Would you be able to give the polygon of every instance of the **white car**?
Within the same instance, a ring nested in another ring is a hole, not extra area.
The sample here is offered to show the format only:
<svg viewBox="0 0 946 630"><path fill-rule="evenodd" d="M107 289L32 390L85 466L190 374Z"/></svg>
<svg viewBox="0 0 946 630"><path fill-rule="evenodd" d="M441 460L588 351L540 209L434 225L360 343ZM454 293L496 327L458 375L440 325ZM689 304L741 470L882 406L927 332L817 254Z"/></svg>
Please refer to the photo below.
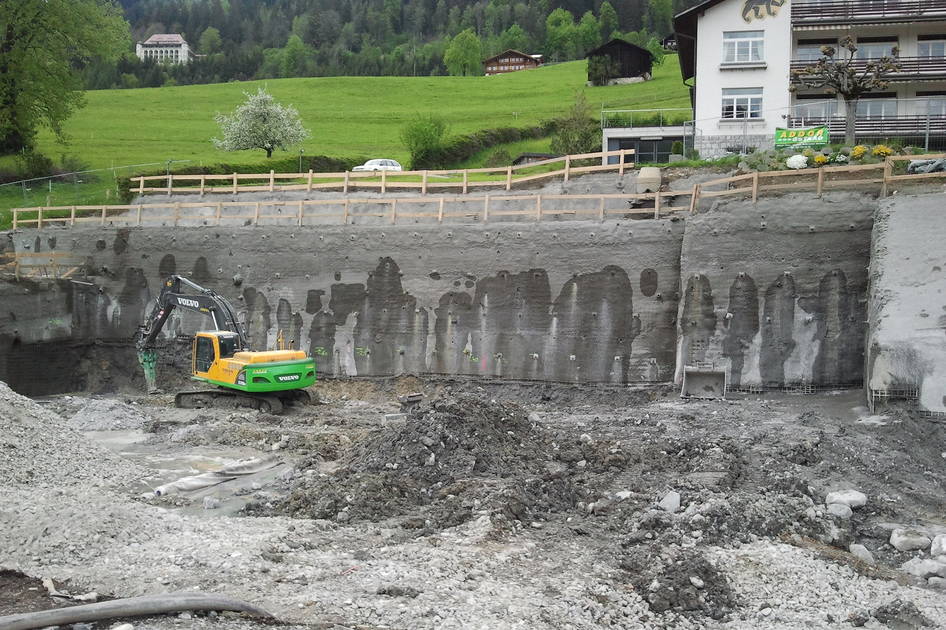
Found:
<svg viewBox="0 0 946 630"><path fill-rule="evenodd" d="M396 161L388 159L373 159L366 162L365 164L353 167L352 171L402 171L402 166Z"/></svg>

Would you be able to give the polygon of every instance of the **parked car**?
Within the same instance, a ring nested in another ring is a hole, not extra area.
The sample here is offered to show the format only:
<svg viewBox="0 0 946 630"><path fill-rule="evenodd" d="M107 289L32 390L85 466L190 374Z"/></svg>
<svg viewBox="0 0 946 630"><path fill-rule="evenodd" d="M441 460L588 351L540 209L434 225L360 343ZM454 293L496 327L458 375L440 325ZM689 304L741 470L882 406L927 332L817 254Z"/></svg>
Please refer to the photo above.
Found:
<svg viewBox="0 0 946 630"><path fill-rule="evenodd" d="M373 159L367 161L365 164L353 167L352 171L402 171L402 166L396 161L388 159Z"/></svg>

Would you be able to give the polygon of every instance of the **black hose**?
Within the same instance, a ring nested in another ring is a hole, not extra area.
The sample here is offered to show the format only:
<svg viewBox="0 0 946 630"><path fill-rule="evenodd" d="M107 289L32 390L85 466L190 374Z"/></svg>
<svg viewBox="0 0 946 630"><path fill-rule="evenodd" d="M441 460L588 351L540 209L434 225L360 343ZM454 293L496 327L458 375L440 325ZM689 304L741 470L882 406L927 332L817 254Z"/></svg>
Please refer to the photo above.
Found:
<svg viewBox="0 0 946 630"><path fill-rule="evenodd" d="M129 598L63 608L4 616L0 617L0 630L32 630L53 626L129 617L137 617L184 611L231 611L244 612L257 617L270 618L274 616L262 609L244 602L213 594L197 592L178 592Z"/></svg>

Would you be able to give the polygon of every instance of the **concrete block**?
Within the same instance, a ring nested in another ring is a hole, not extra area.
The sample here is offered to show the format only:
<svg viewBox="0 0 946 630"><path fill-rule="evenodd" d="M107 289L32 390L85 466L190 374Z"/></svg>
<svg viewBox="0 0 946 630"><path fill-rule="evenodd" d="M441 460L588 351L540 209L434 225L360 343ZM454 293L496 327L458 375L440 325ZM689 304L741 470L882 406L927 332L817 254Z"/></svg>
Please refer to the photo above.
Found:
<svg viewBox="0 0 946 630"><path fill-rule="evenodd" d="M636 184L636 193L656 192L660 189L662 182L662 178L661 169L657 167L643 167L639 169Z"/></svg>

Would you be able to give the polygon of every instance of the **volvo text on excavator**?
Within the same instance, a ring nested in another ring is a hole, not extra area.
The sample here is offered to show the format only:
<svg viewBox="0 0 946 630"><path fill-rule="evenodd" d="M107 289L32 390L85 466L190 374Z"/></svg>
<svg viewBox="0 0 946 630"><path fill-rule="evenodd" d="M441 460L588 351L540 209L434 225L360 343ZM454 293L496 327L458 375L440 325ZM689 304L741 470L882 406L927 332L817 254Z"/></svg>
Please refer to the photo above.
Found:
<svg viewBox="0 0 946 630"><path fill-rule="evenodd" d="M156 354L155 342L171 313L178 307L207 315L213 322L214 330L196 332L193 340L191 362L193 379L217 386L217 389L177 393L175 400L177 407L194 408L214 406L255 408L272 413L280 413L286 404L298 401L307 403L310 394L304 389L316 381L315 360L299 350L249 351L245 331L229 301L224 297L181 276L171 275L164 283L156 303L147 319L137 332L136 345L139 360L144 370L149 392L157 391L155 374Z"/></svg>

